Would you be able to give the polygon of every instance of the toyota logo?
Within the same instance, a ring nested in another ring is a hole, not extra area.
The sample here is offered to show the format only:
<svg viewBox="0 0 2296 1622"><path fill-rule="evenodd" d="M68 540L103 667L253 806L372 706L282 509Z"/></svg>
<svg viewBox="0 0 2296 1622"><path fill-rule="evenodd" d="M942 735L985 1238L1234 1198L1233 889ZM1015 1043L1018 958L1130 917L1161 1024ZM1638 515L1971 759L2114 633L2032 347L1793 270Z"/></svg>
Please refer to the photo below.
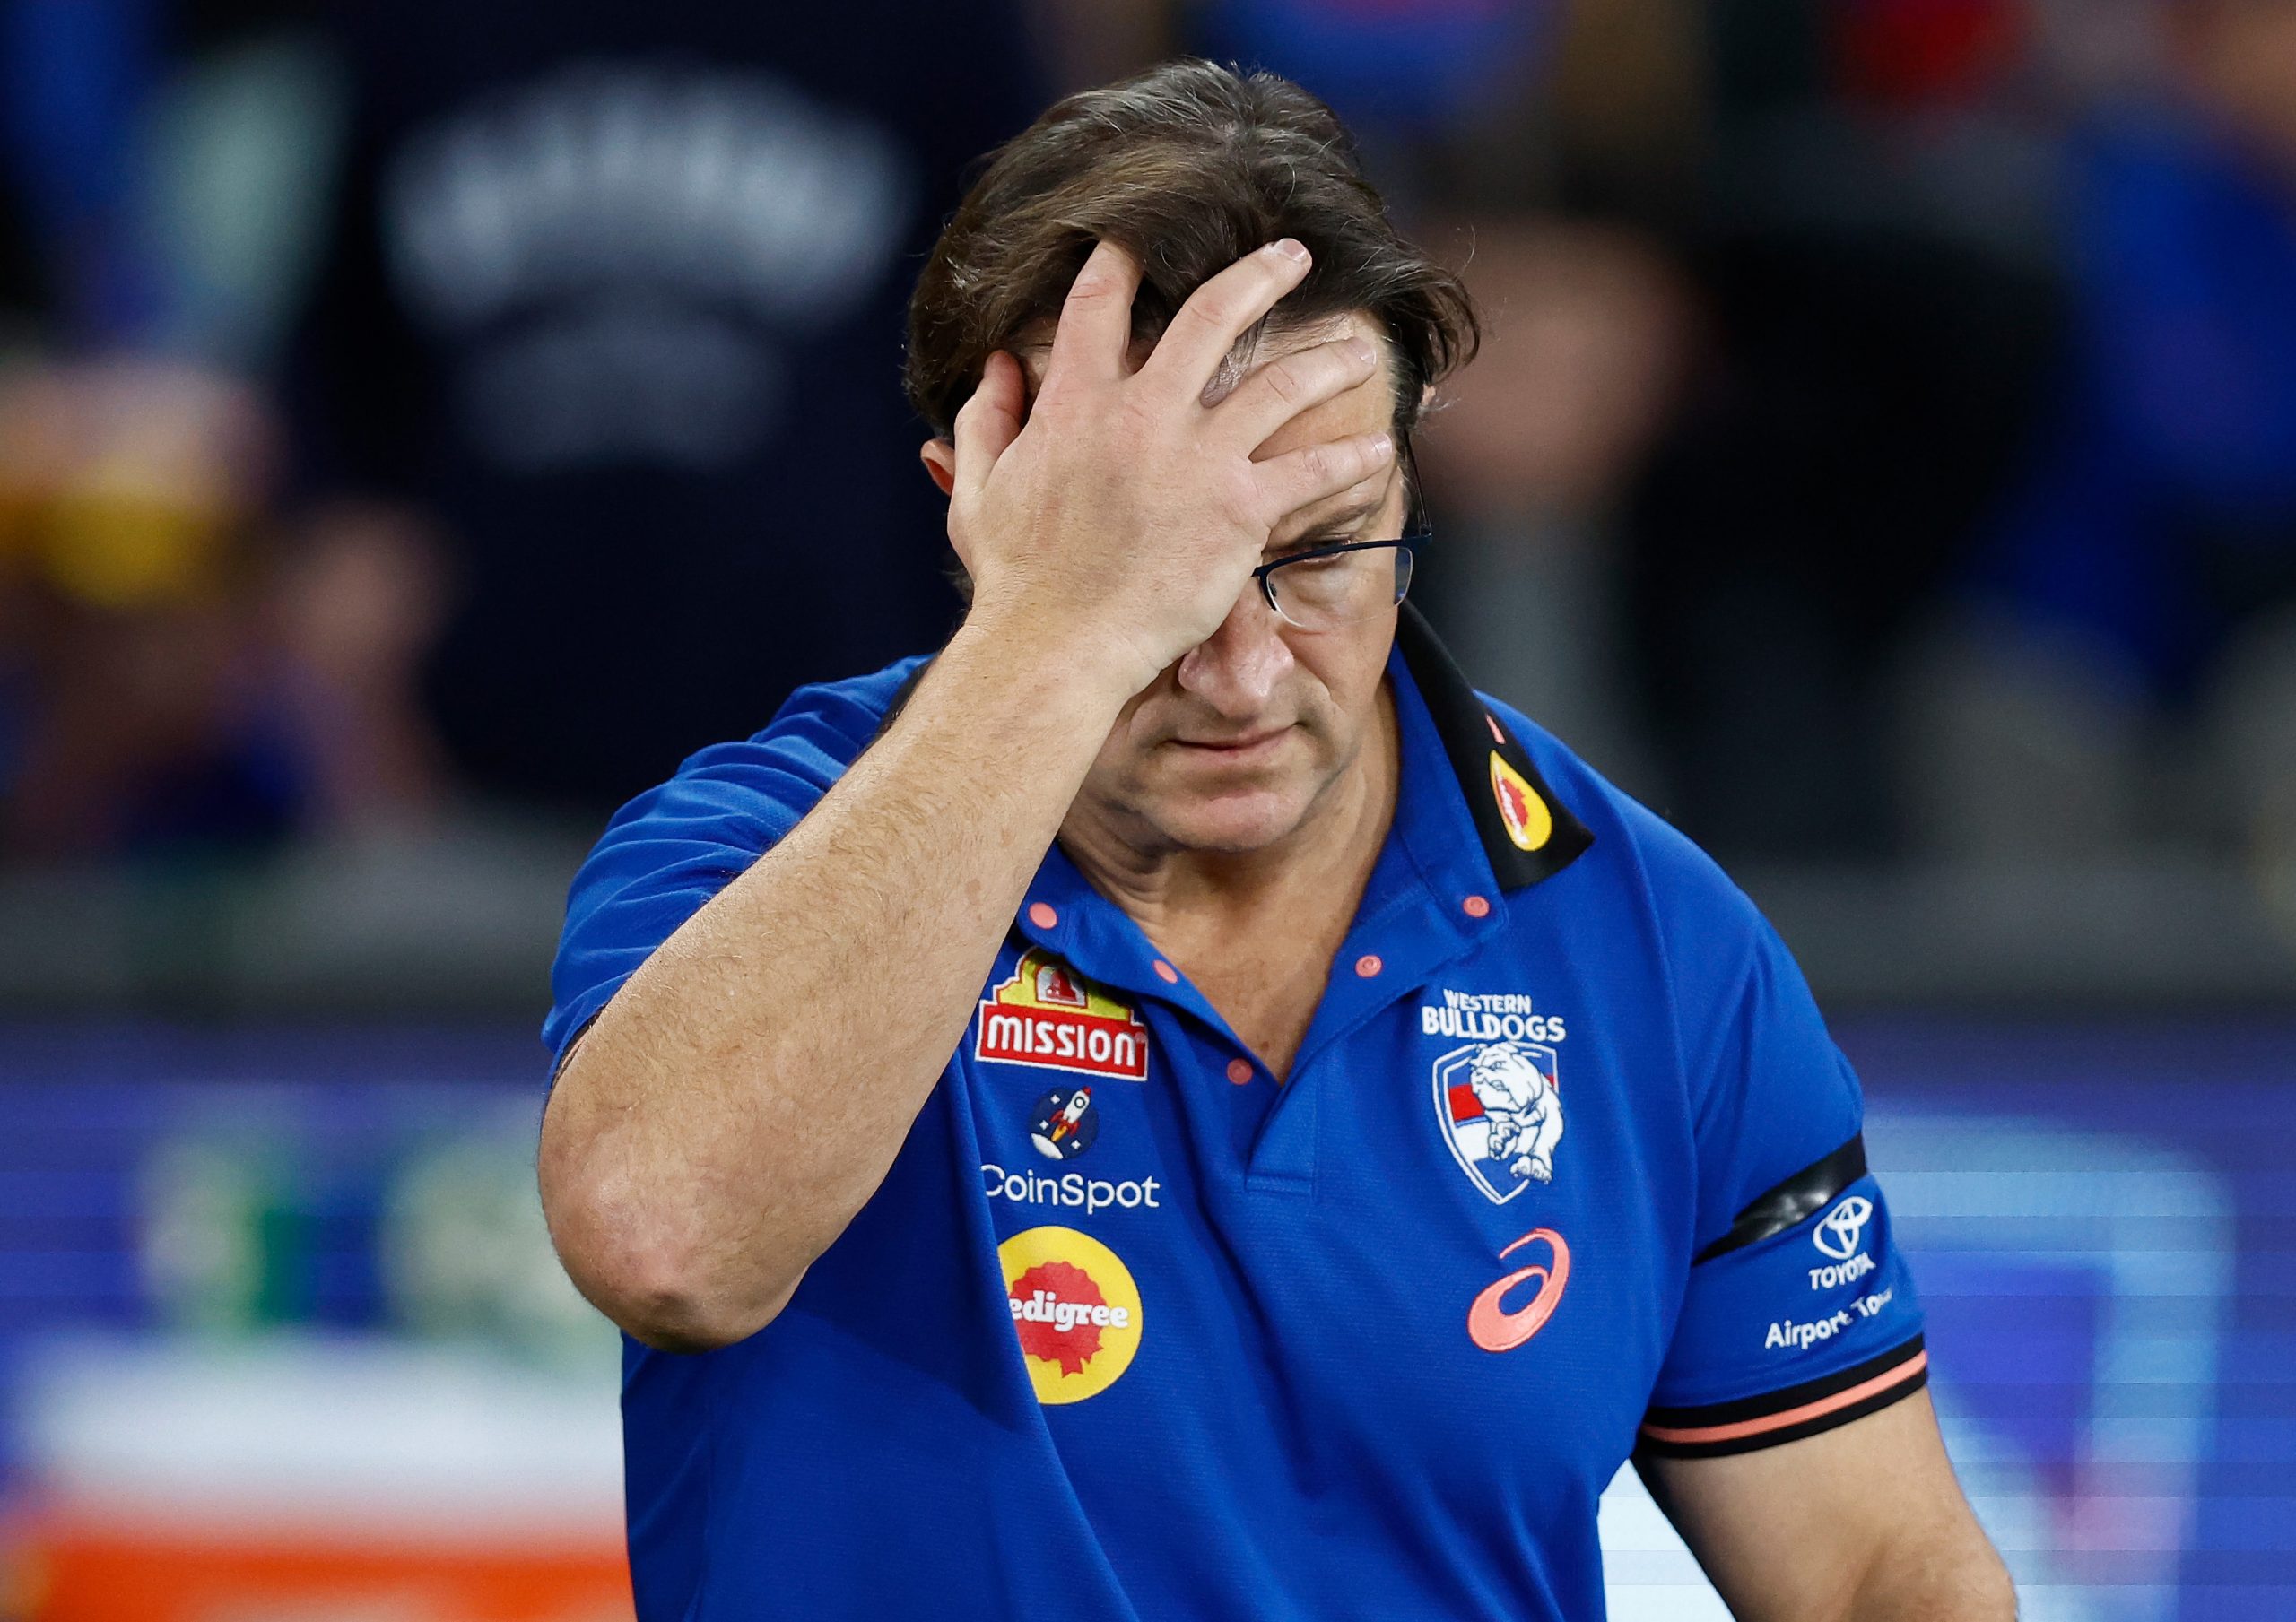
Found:
<svg viewBox="0 0 2296 1622"><path fill-rule="evenodd" d="M1839 1202L1822 1220L1813 1235L1813 1243L1821 1253L1837 1261L1847 1261L1858 1251L1864 1227L1873 1214L1872 1201L1861 1196L1852 1196Z"/></svg>

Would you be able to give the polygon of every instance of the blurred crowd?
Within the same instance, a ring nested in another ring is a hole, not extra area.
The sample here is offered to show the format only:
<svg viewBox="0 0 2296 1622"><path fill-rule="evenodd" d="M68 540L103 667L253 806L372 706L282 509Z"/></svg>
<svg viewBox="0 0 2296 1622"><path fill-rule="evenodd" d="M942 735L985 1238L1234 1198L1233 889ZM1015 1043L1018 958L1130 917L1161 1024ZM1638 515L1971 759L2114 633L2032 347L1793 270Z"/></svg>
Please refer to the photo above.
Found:
<svg viewBox="0 0 2296 1622"><path fill-rule="evenodd" d="M761 727L789 689L933 645L952 624L936 504L897 382L908 286L975 160L1058 94L1185 50L1283 71L1335 103L1406 228L1465 272L1485 311L1488 340L1417 446L1437 534L1417 589L1468 667L1727 859L1867 863L1955 858L2114 862L2149 849L2202 850L2263 874L2296 872L2296 5L2257 0L865 0L802 8L715 0L3 0L0 58L0 865L247 856L490 816L586 832L697 746Z"/></svg>

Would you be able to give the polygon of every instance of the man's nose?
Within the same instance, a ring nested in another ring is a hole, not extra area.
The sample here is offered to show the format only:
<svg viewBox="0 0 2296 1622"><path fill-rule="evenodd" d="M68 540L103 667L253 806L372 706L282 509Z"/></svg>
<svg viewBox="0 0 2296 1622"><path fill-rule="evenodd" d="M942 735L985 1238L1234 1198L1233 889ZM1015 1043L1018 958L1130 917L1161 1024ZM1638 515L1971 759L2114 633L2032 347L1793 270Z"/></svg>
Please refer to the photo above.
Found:
<svg viewBox="0 0 2296 1622"><path fill-rule="evenodd" d="M1283 622L1269 606L1257 580L1248 582L1215 634L1183 656L1174 672L1178 686L1232 719L1247 719L1265 706L1295 661L1283 635Z"/></svg>

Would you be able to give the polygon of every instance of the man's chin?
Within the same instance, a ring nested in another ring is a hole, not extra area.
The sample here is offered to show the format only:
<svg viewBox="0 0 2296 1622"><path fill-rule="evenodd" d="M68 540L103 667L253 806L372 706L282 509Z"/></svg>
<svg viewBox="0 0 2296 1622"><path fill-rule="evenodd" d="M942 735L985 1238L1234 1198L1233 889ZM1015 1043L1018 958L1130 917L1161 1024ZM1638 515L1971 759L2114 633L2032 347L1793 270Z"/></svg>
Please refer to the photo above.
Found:
<svg viewBox="0 0 2296 1622"><path fill-rule="evenodd" d="M1181 792L1160 797L1145 810L1160 833L1171 843L1185 849L1228 854L1245 854L1274 846L1299 827L1306 810L1303 795L1265 786L1211 794Z"/></svg>

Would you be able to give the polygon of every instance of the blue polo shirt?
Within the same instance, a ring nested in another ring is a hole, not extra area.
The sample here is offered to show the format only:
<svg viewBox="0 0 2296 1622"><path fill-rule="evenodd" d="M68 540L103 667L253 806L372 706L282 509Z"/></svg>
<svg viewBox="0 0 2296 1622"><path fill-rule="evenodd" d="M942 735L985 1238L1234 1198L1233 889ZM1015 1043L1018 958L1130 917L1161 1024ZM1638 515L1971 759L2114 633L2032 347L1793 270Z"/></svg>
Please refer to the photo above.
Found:
<svg viewBox="0 0 2296 1622"><path fill-rule="evenodd" d="M1388 667L1403 749L1394 823L1287 1081L1279 1087L1204 996L1056 847L1047 854L957 1047L882 1186L764 1331L695 1357L627 1348L623 1403L631 1564L643 1622L960 1616L1050 1622L1596 1618L1604 1609L1596 1505L1631 1453L1715 1454L1778 1444L1857 1418L1918 1389L1926 1375L1914 1294L1861 1149L1859 1092L1779 938L1705 856L1515 711L1474 692L1408 609ZM616 817L574 886L545 1039L561 1056L649 951L799 820L875 735L918 666L800 691L755 739L707 750ZM887 1019L901 1017L898 945L889 942L879 994Z"/></svg>

